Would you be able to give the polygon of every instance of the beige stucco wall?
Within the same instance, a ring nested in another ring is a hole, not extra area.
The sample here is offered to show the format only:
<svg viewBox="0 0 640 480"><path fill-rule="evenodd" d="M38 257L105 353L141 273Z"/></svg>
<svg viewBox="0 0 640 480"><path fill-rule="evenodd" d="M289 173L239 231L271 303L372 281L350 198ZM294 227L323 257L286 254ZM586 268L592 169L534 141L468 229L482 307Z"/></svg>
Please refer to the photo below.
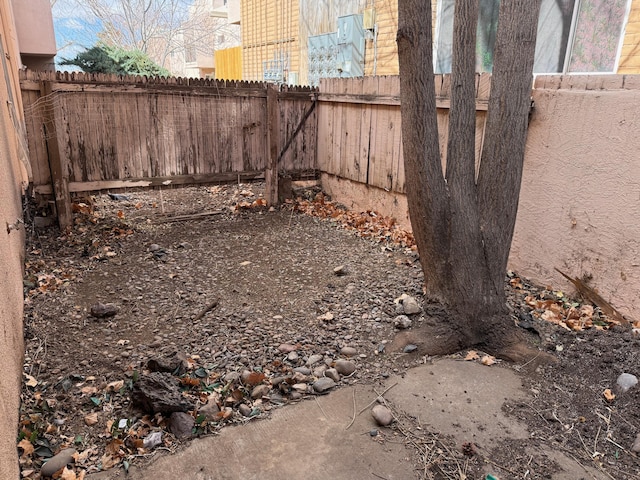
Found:
<svg viewBox="0 0 640 480"><path fill-rule="evenodd" d="M19 52L29 55L55 56L56 52L56 44L50 2L50 0L11 0L18 37Z"/></svg>
<svg viewBox="0 0 640 480"><path fill-rule="evenodd" d="M510 258L510 268L539 283L572 292L571 285L555 271L554 266L573 276L592 275L591 285L624 314L640 321L640 134L640 76L596 75L592 76L560 76L538 77L533 95L535 106L527 141L523 179L516 227ZM408 225L406 200L404 196L329 175L322 174L322 187L336 200L351 208L362 210L372 209L397 218L400 224Z"/></svg>
<svg viewBox="0 0 640 480"><path fill-rule="evenodd" d="M18 479L19 475L16 447L16 439L19 411L19 398L24 349L22 331L23 306L22 285L22 269L24 258L24 228L16 221L22 217L21 200L21 183L27 180L22 162L26 161L26 152L22 146L25 140L21 139L22 109L17 73L19 58L13 18L8 0L0 0L0 33L4 55L0 60L0 141L0 290L0 361L3 370L0 376L0 479ZM8 228L7 225L15 225L18 229Z"/></svg>

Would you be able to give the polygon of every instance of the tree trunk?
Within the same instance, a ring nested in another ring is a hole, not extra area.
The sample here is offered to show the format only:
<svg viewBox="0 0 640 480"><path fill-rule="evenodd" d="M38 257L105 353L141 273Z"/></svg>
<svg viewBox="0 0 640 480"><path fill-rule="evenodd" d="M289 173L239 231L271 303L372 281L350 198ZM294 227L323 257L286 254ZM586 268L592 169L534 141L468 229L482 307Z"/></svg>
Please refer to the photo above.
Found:
<svg viewBox="0 0 640 480"><path fill-rule="evenodd" d="M431 11L422 0L399 0L399 21L398 40L402 110L402 128L408 204L412 226L424 272L427 301L439 303L446 310L446 321L441 314L426 329L399 337L399 342L409 339L421 345L421 354L443 354L480 344L493 353L513 356L513 346L520 341L513 322L508 316L504 287L507 262L517 211L529 109L536 31L540 0L501 0L495 50L492 84L484 146L477 180L475 158L475 59L478 0L457 1L455 6L453 59L451 81L451 103L446 168L443 175L438 140L432 53Z"/></svg>

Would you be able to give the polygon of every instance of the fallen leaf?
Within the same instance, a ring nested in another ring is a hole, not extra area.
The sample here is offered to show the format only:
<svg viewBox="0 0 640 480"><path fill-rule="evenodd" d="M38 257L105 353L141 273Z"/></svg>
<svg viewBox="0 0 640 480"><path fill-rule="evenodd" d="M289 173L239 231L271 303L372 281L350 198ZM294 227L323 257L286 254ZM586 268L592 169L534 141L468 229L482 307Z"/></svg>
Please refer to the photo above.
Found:
<svg viewBox="0 0 640 480"><path fill-rule="evenodd" d="M118 218L123 219L125 216L124 212L122 210L118 210L117 214Z"/></svg>
<svg viewBox="0 0 640 480"><path fill-rule="evenodd" d="M94 386L86 386L81 389L81 393L87 395L91 396L97 393L97 388Z"/></svg>
<svg viewBox="0 0 640 480"><path fill-rule="evenodd" d="M263 382L266 377L267 376L263 373L255 372L251 372L246 378L243 383L253 386L255 386Z"/></svg>
<svg viewBox="0 0 640 480"><path fill-rule="evenodd" d="M23 374L26 379L25 385L29 387L36 387L38 383L37 379L30 375L25 373L23 373Z"/></svg>
<svg viewBox="0 0 640 480"><path fill-rule="evenodd" d="M25 438L19 442L17 446L23 450L21 457L25 458L26 457L31 456L34 452L34 447L28 439Z"/></svg>
<svg viewBox="0 0 640 480"><path fill-rule="evenodd" d="M477 352L473 350L470 350L464 359L466 361L471 361L476 360L480 358Z"/></svg>
<svg viewBox="0 0 640 480"><path fill-rule="evenodd" d="M605 398L608 402L613 402L616 396L611 390L612 389L605 389L603 393L603 394Z"/></svg>
<svg viewBox="0 0 640 480"><path fill-rule="evenodd" d="M94 412L89 414L84 417L85 424L88 426L92 426L98 423L98 412Z"/></svg>
<svg viewBox="0 0 640 480"><path fill-rule="evenodd" d="M495 357L488 355L486 355L481 358L481 363L484 365L488 366L492 365L496 363Z"/></svg>
<svg viewBox="0 0 640 480"><path fill-rule="evenodd" d="M119 381L115 381L108 384L107 387L106 391L109 392L113 392L118 391L124 387L124 381L122 380L117 380Z"/></svg>
<svg viewBox="0 0 640 480"><path fill-rule="evenodd" d="M70 470L65 466L59 478L61 480L77 480L77 478L76 473L72 470Z"/></svg>

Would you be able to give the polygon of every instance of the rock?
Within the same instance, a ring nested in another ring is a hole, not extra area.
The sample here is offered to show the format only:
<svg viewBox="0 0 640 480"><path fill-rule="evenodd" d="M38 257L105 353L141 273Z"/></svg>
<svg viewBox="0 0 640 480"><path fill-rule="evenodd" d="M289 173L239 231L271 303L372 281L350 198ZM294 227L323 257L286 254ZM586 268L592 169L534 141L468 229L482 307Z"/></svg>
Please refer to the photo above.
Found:
<svg viewBox="0 0 640 480"><path fill-rule="evenodd" d="M246 417L250 417L252 412L252 408L249 406L245 404L241 404L238 408L239 412L244 416Z"/></svg>
<svg viewBox="0 0 640 480"><path fill-rule="evenodd" d="M357 352L356 348L349 346L345 346L340 350L340 354L341 354L348 357L354 356L358 353Z"/></svg>
<svg viewBox="0 0 640 480"><path fill-rule="evenodd" d="M335 368L338 373L345 376L351 375L356 369L355 363L349 360L339 359L335 362Z"/></svg>
<svg viewBox="0 0 640 480"><path fill-rule="evenodd" d="M90 307L90 315L96 318L106 318L111 317L117 315L118 309L114 304L110 303L105 304L101 303L97 303Z"/></svg>
<svg viewBox="0 0 640 480"><path fill-rule="evenodd" d="M192 436L192 431L195 424L194 418L190 415L186 413L182 412L173 412L170 417L169 422L169 430L178 438L188 438Z"/></svg>
<svg viewBox="0 0 640 480"><path fill-rule="evenodd" d="M293 369L294 372L300 374L304 376L307 376L311 374L311 370L307 367L297 367ZM296 378L295 375L294 378Z"/></svg>
<svg viewBox="0 0 640 480"><path fill-rule="evenodd" d="M74 456L77 452L75 448L68 448L63 450L62 450L57 454L50 458L41 468L40 472L42 477L52 477L57 471L63 469L67 464L75 463Z"/></svg>
<svg viewBox="0 0 640 480"><path fill-rule="evenodd" d="M191 410L196 406L183 395L180 390L178 381L168 373L154 372L142 377L139 381L135 383L131 395L131 400L133 405L148 413L161 413L184 412Z"/></svg>
<svg viewBox="0 0 640 480"><path fill-rule="evenodd" d="M319 362L323 359L323 355L317 354L312 354L308 359L306 363L306 366L311 366Z"/></svg>
<svg viewBox="0 0 640 480"><path fill-rule="evenodd" d="M143 447L150 450L154 448L162 443L162 439L163 431L156 431L151 433L143 439Z"/></svg>
<svg viewBox="0 0 640 480"><path fill-rule="evenodd" d="M403 353L410 353L415 351L419 348L415 345L413 344L409 344L405 346L403 350Z"/></svg>
<svg viewBox="0 0 640 480"><path fill-rule="evenodd" d="M298 358L299 360L299 355L297 352L293 351L291 351L287 356L287 360L289 360L291 362L297 362Z"/></svg>
<svg viewBox="0 0 640 480"><path fill-rule="evenodd" d="M151 252L155 252L160 250L163 248L159 245L154 243L149 246L149 251Z"/></svg>
<svg viewBox="0 0 640 480"><path fill-rule="evenodd" d="M269 393L270 389L271 388L267 385L258 385L252 390L251 394L251 398L255 400L261 398Z"/></svg>
<svg viewBox="0 0 640 480"><path fill-rule="evenodd" d="M199 414L204 416L207 421L211 422L219 420L220 407L214 400L210 399L207 404L203 405L198 411Z"/></svg>
<svg viewBox="0 0 640 480"><path fill-rule="evenodd" d="M621 393L625 393L632 388L638 383L638 378L634 375L626 373L622 373L618 378L616 383Z"/></svg>
<svg viewBox="0 0 640 480"><path fill-rule="evenodd" d="M640 433L638 434L637 434L636 438L631 448L632 451L638 453L640 453Z"/></svg>
<svg viewBox="0 0 640 480"><path fill-rule="evenodd" d="M289 354L297 349L297 347L291 344L285 343L284 343L280 345L279 344L278 349L280 352Z"/></svg>
<svg viewBox="0 0 640 480"><path fill-rule="evenodd" d="M324 393L328 391L336 386L336 382L330 378L326 377L322 377L313 383L313 389L318 393Z"/></svg>
<svg viewBox="0 0 640 480"><path fill-rule="evenodd" d="M329 368L324 372L324 376L330 378L336 382L340 382L340 375L336 369L334 368Z"/></svg>
<svg viewBox="0 0 640 480"><path fill-rule="evenodd" d="M240 374L239 373L234 371L235 372L230 372L226 374L225 373L224 380L226 383L233 383L237 382L240 378Z"/></svg>
<svg viewBox="0 0 640 480"><path fill-rule="evenodd" d="M293 385L292 384L292 389L296 391L296 392L305 393L308 389L308 385L305 383L297 383Z"/></svg>
<svg viewBox="0 0 640 480"><path fill-rule="evenodd" d="M328 368L327 365L322 364L314 369L312 373L314 377L322 377L327 369Z"/></svg>
<svg viewBox="0 0 640 480"><path fill-rule="evenodd" d="M408 296L402 300L403 310L406 315L412 315L421 313L422 309L417 300L414 297Z"/></svg>
<svg viewBox="0 0 640 480"><path fill-rule="evenodd" d="M119 201L126 201L130 200L130 197L126 195L122 194L114 193L108 193L108 195L112 200Z"/></svg>
<svg viewBox="0 0 640 480"><path fill-rule="evenodd" d="M147 363L148 369L153 372L164 372L171 373L175 375L183 375L188 369L189 365L187 357L184 353L177 351L163 357L151 358Z"/></svg>
<svg viewBox="0 0 640 480"><path fill-rule="evenodd" d="M408 316L403 314L404 315L399 315L394 318L393 322L395 327L399 329L406 329L411 327L412 325L412 321Z"/></svg>
<svg viewBox="0 0 640 480"><path fill-rule="evenodd" d="M345 265L342 265L335 267L333 270L334 275L338 276L342 276L347 274L346 266Z"/></svg>
<svg viewBox="0 0 640 480"><path fill-rule="evenodd" d="M381 426L387 426L391 424L394 420L393 415L390 409L383 405L377 405L372 408L372 415L376 422Z"/></svg>

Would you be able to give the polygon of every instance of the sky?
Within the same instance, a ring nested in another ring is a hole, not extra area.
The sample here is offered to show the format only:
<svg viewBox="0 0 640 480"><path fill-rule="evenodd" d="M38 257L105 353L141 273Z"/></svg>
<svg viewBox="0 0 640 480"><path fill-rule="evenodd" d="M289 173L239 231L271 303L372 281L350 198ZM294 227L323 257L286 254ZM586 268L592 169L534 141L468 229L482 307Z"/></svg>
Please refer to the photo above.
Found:
<svg viewBox="0 0 640 480"><path fill-rule="evenodd" d="M56 64L63 58L73 58L80 52L95 45L97 41L97 35L101 28L101 23L94 17L85 11L77 1L73 0L57 0L52 10L58 55L56 57Z"/></svg>

